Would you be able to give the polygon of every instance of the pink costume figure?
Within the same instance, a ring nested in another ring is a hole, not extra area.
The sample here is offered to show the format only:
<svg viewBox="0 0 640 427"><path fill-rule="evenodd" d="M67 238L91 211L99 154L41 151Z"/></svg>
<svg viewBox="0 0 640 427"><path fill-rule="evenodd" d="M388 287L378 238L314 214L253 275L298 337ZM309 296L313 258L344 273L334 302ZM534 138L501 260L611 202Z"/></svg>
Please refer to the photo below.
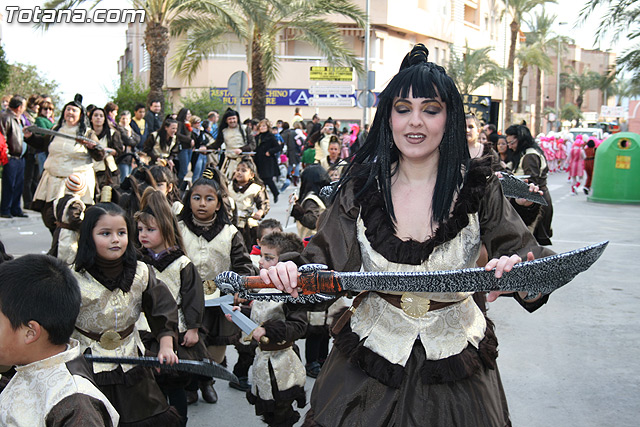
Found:
<svg viewBox="0 0 640 427"><path fill-rule="evenodd" d="M577 194L576 191L580 184L579 180L581 179L584 173L584 160L586 156L583 147L584 142L581 135L578 135L571 149L569 156L569 167L568 171L572 186L571 189L573 195Z"/></svg>
<svg viewBox="0 0 640 427"><path fill-rule="evenodd" d="M552 138L544 136L540 136L540 145L548 162L549 166L549 172L555 172L557 166L557 162L555 157L555 153L553 147Z"/></svg>
<svg viewBox="0 0 640 427"><path fill-rule="evenodd" d="M556 156L558 160L558 168L561 170L566 170L566 161L567 157L566 148L566 144L565 146L566 141L562 138L558 138L557 141L557 154Z"/></svg>

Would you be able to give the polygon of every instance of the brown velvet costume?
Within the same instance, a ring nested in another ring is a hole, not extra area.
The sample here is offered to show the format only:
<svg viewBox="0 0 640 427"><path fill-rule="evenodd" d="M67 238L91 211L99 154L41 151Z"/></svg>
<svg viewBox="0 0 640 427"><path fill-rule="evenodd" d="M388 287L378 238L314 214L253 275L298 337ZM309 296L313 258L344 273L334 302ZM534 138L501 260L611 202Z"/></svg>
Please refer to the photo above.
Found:
<svg viewBox="0 0 640 427"><path fill-rule="evenodd" d="M481 326L476 346L471 340L462 350L447 357L427 357L424 348L432 344L420 339L421 333L408 342L401 342L397 336L386 336L391 353L397 345L409 350L405 361L394 363L369 348L367 341L380 330L381 325L376 325L368 336L361 337L352 330L360 306L349 323L336 336L335 345L316 382L311 397L311 407L304 425L336 426L340 425L359 426L441 426L448 425L501 426L510 425L508 410L495 360L497 356L497 341L491 324L468 297L448 307L429 313L437 320L459 327L454 308L459 304L476 310L474 327ZM485 244L490 258L517 253L524 259L529 250L537 257L551 255L550 251L539 246L509 202L503 197L500 185L487 162L474 160L448 220L440 224L433 237L423 242L401 240L397 237L379 192L373 187L365 194L354 197L363 184L354 180L341 190L333 204L320 219L319 231L311 240L298 262L322 263L337 271L359 271L365 264L365 254L361 250L368 245L388 262L419 269L435 255L446 261L450 244L455 240L466 242L461 236L466 234L474 238L474 245ZM402 315L401 311L376 300L375 294L363 298L363 306L367 299L377 303L385 313L375 313L382 322L387 313L396 310L394 316ZM516 299L531 312L546 302L546 297L530 305L523 301L515 294ZM448 294L430 294L429 298L445 301ZM360 219L366 228L362 237L357 234ZM466 263L476 263L477 250ZM437 330L427 328L426 334L438 334ZM449 337L443 336L442 346L449 344ZM451 266L458 265L452 251Z"/></svg>

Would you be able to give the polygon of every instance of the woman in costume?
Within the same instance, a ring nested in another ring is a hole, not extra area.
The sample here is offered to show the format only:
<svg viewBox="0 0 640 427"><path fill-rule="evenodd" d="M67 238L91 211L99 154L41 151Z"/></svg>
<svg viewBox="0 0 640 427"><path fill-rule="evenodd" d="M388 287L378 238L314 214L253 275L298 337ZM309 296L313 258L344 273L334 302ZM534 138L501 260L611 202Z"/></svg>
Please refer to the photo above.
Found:
<svg viewBox="0 0 640 427"><path fill-rule="evenodd" d="M522 259L550 255L550 251L540 247L501 192L501 188L486 159L471 160L465 136L465 119L461 96L443 68L427 61L428 50L422 45L417 45L402 63L401 69L383 92L368 138L343 176L333 203L321 218L318 232L301 255L298 263L319 262L336 271L420 271L461 269L475 266L481 245L485 245L490 259L486 270L495 269L498 277ZM352 316L337 333L334 346L315 384L305 425L430 426L468 425L493 427L510 425L509 414L496 363L497 343L492 324L477 307L469 293L398 293L366 292L356 297ZM297 264L284 262L261 272L262 280L296 296ZM527 301L521 293L513 293L514 297L531 312L546 302L546 296Z"/></svg>
<svg viewBox="0 0 640 427"><path fill-rule="evenodd" d="M548 164L543 151L534 140L528 128L523 125L513 125L507 128L505 132L509 148L514 151L512 160L513 164L513 172L515 175L528 176L528 181L534 183L543 192L543 196L548 205L541 208L542 213L541 217L533 226L533 234L540 245L551 245L551 238L553 234L551 223L552 223L553 209L552 200L547 185L547 176L549 172Z"/></svg>

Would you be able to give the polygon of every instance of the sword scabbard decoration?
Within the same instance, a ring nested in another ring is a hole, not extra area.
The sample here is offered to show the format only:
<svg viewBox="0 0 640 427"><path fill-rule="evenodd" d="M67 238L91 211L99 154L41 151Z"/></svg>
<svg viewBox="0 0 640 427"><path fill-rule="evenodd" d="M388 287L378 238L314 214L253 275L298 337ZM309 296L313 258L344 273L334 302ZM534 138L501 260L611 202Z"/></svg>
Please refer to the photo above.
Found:
<svg viewBox="0 0 640 427"><path fill-rule="evenodd" d="M401 272L342 272L328 271L327 266L319 264L308 264L300 267L297 282L299 296L295 298L276 290L273 285L264 283L259 276L241 276L233 272L223 272L216 277L216 283L223 293L239 293L242 298L258 300L274 300L298 303L315 303L333 299L342 294L350 291L413 292L449 293L454 292L482 292L491 291L526 292L531 296L550 293L570 282L578 274L587 270L602 254L608 243L607 241L576 250L516 264L510 272L504 272L502 278L495 278L495 271L487 271L482 267L445 271ZM267 288L274 288L274 293L251 293L253 291Z"/></svg>

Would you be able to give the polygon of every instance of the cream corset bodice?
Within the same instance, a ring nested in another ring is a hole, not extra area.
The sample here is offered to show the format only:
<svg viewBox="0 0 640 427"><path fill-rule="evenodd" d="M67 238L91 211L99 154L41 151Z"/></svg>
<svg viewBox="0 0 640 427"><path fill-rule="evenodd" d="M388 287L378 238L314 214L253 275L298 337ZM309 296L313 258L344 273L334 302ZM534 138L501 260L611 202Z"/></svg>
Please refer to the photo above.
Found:
<svg viewBox="0 0 640 427"><path fill-rule="evenodd" d="M408 359L416 339L420 339L429 360L439 360L458 354L470 343L476 347L483 338L486 325L485 318L471 297L471 293L409 293L415 300L426 299L444 302L459 302L444 308L428 312L420 318L410 316L401 309L392 305L373 292L364 298L351 319L351 328L361 339L366 337L365 346L389 361L403 366ZM357 237L361 251L363 271L427 271L450 270L474 267L481 248L479 222L477 214L469 214L469 225L461 230L456 237L436 247L428 258L420 265L399 264L389 261L373 249L365 234L366 229L362 218L357 219Z"/></svg>

